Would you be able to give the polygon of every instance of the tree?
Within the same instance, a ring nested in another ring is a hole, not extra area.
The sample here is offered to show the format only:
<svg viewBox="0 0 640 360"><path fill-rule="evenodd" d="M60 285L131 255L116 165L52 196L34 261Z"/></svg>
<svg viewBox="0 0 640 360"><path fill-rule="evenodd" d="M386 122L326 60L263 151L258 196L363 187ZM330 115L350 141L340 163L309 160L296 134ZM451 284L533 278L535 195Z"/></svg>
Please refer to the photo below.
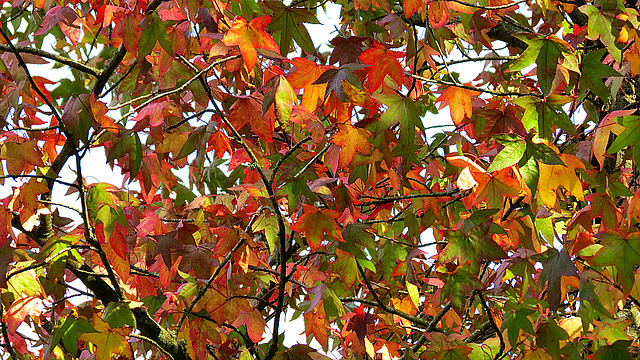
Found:
<svg viewBox="0 0 640 360"><path fill-rule="evenodd" d="M640 231L638 76L640 69L638 3L621 1L439 0L338 0L341 21L329 44L318 47L308 29L328 0L262 1L41 1L0 1L0 155L2 178L11 194L0 201L1 358L192 359L321 359L328 350L350 359L577 359L624 359L638 353L640 310ZM106 163L125 176L125 184L82 176L103 150ZM308 344L282 345L293 333L284 324L285 312L303 318ZM430 117L448 106L455 128L430 128ZM69 74L57 83L34 67L46 62ZM461 80L461 72L476 69L472 64L484 64L473 81ZM69 219L59 209L76 209Z"/></svg>

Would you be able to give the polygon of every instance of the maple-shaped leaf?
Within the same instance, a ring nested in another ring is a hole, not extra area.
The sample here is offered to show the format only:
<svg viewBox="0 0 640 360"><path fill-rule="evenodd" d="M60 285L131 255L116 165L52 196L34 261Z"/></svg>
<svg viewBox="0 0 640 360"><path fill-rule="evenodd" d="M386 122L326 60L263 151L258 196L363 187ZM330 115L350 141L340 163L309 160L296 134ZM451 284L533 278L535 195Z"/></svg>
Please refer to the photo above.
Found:
<svg viewBox="0 0 640 360"><path fill-rule="evenodd" d="M409 163L415 155L414 149L416 128L424 130L424 126L420 118L420 114L415 102L410 98L397 95L378 95L374 98L387 106L387 109L378 122L375 134L379 134L383 131L390 128L396 124L400 123L400 137L399 142L400 150L403 155L403 173L409 170Z"/></svg>
<svg viewBox="0 0 640 360"><path fill-rule="evenodd" d="M577 277L578 275L577 268L571 259L569 254L565 251L561 252L552 248L537 257L543 264L543 268L539 275L538 282L539 287L543 286L546 281L547 285L547 296L549 304L549 308L553 311L557 310L561 303L561 296L567 291L562 291L561 286L562 276L570 276Z"/></svg>
<svg viewBox="0 0 640 360"><path fill-rule="evenodd" d="M610 229L615 229L617 228L622 214L618 208L613 202L610 196L602 193L593 193L586 196L585 197L591 207L591 218L600 217L605 228Z"/></svg>
<svg viewBox="0 0 640 360"><path fill-rule="evenodd" d="M443 272L439 271L438 274L439 278L444 282L441 292L442 301L450 300L453 308L458 314L462 314L466 305L466 297L478 288L482 287L482 284L475 274L477 272L470 269L471 265L469 262L462 264L451 271Z"/></svg>
<svg viewBox="0 0 640 360"><path fill-rule="evenodd" d="M633 116L625 116L621 117L621 122L624 127L624 131L618 135L609 148L606 153L613 154L630 145L640 143L640 116L631 115Z"/></svg>
<svg viewBox="0 0 640 360"><path fill-rule="evenodd" d="M261 101L263 96L258 93L255 93L249 96L239 96L231 108L231 112L229 116L229 120L237 130L241 129L245 124L249 123L253 131L262 139L267 142L273 142L273 137L272 139L275 123L274 125L275 119L272 119L272 116L263 116L263 110Z"/></svg>
<svg viewBox="0 0 640 360"><path fill-rule="evenodd" d="M275 32L280 31L280 54L288 54L293 38L303 51L311 54L316 54L315 46L309 34L303 23L307 23L320 24L315 15L305 8L289 7L278 1L265 1L265 5L274 11L272 19L267 28Z"/></svg>
<svg viewBox="0 0 640 360"><path fill-rule="evenodd" d="M351 84L359 88L362 88L360 81L353 73L355 71L363 68L365 66L358 64L349 64L341 66L339 69L334 68L330 68L323 72L318 79L313 82L313 85L326 84L325 99L329 96L331 92L334 92L338 100L346 103L350 100L344 89L342 83L344 79Z"/></svg>
<svg viewBox="0 0 640 360"><path fill-rule="evenodd" d="M563 66L568 68L577 72L577 60L573 54L572 50L566 42L554 35L545 36L537 34L522 34L514 36L525 42L528 46L516 62L509 67L509 71L519 71L530 65L535 61L537 65L537 73L538 79L543 95L548 95L552 92L552 88L557 86L556 78L557 70L560 58L564 58Z"/></svg>
<svg viewBox="0 0 640 360"><path fill-rule="evenodd" d="M635 283L633 274L637 265L640 265L640 237L638 233L631 234L626 238L615 233L607 232L605 233L599 233L594 236L601 241L603 246L595 255L591 261L592 266L615 266L617 270L616 281L621 285L626 294L631 290Z"/></svg>
<svg viewBox="0 0 640 360"><path fill-rule="evenodd" d="M330 43L335 46L329 58L329 64L333 65L339 62L341 66L358 62L359 57L363 52L365 48L364 41L369 39L365 37L353 36L346 38L339 36L331 40Z"/></svg>
<svg viewBox="0 0 640 360"><path fill-rule="evenodd" d="M615 19L611 12L603 11L597 7L592 5L584 5L579 8L579 10L588 16L588 32L587 39L594 40L600 39L607 48L615 60L620 63L622 55L621 51L617 46L616 37L613 31L612 23Z"/></svg>
<svg viewBox="0 0 640 360"><path fill-rule="evenodd" d="M403 16L408 19L409 18L414 14L420 10L425 11L426 9L426 4L424 1L420 0L406 0L403 4L403 9L404 13Z"/></svg>
<svg viewBox="0 0 640 360"><path fill-rule="evenodd" d="M107 322L103 321L98 314L94 314L93 319L93 325L96 331L92 333L87 333L81 334L78 338L83 341L87 341L95 344L97 348L95 354L96 360L111 360L111 358L118 355L124 359L133 359L133 354L131 346L126 338L133 329L129 327L125 328L111 328Z"/></svg>
<svg viewBox="0 0 640 360"><path fill-rule="evenodd" d="M560 340L566 340L570 337L567 332L557 324L556 320L552 319L543 323L537 328L536 333L538 337L538 346L546 348L547 352L551 355L553 359L560 359Z"/></svg>
<svg viewBox="0 0 640 360"><path fill-rule="evenodd" d="M173 54L173 50L167 34L166 26L156 12L150 12L145 18L142 24L142 29L138 42L138 58L141 59L150 54L157 43L159 43L166 53Z"/></svg>
<svg viewBox="0 0 640 360"><path fill-rule="evenodd" d="M506 258L507 256L503 249L492 239L490 232L492 221L487 221L468 230L468 234L459 230L448 230L444 233L448 243L438 257L438 262L449 262L458 259L460 264L466 261L470 261L471 270L478 269L483 260L496 260Z"/></svg>
<svg viewBox="0 0 640 360"><path fill-rule="evenodd" d="M303 209L304 213L291 227L295 232L304 233L312 252L321 246L325 238L325 234L338 241L344 242L340 228L336 221L341 214L337 211L328 209L322 210L310 205L303 204Z"/></svg>
<svg viewBox="0 0 640 360"><path fill-rule="evenodd" d="M376 91L384 82L384 78L388 75L395 81L398 86L402 86L404 76L403 71L403 67L397 59L405 56L404 52L392 51L387 49L384 45L374 41L372 47L363 52L359 57L365 65L369 65L368 72L369 91L372 93Z"/></svg>
<svg viewBox="0 0 640 360"><path fill-rule="evenodd" d="M309 59L298 57L288 61L297 69L286 78L293 89L304 89L302 99L301 105L313 113L316 109L318 105L324 97L326 88L326 83L318 84L313 83L328 69L332 67L317 64Z"/></svg>
<svg viewBox="0 0 640 360"><path fill-rule="evenodd" d="M239 311L237 316L231 325L238 327L242 325L246 325L247 329L247 333L253 342L258 343L262 338L266 325L264 317L255 308L250 311Z"/></svg>
<svg viewBox="0 0 640 360"><path fill-rule="evenodd" d="M27 296L15 300L7 310L3 320L7 327L7 330L14 335L18 327L24 322L26 317L29 316L35 321L42 314L43 303L41 298L34 296Z"/></svg>
<svg viewBox="0 0 640 360"><path fill-rule="evenodd" d="M601 360L631 360L635 358L630 354L629 349L632 343L632 340L618 340L611 345L607 345L601 346L598 350L593 356L594 359Z"/></svg>
<svg viewBox="0 0 640 360"><path fill-rule="evenodd" d="M18 175L31 172L35 166L45 166L36 140L32 141L18 142L8 141L3 143L0 148L0 159L5 159L8 174L13 175Z"/></svg>
<svg viewBox="0 0 640 360"><path fill-rule="evenodd" d="M593 333L590 338L594 340L599 339L604 339L608 345L612 345L618 341L629 341L633 339L625 332L629 325L629 320L613 319L606 319L606 318L601 321L594 320L594 325L595 329Z"/></svg>
<svg viewBox="0 0 640 360"><path fill-rule="evenodd" d="M163 261L167 267L171 268L172 264L171 251L172 249L179 250L183 248L183 244L177 239L177 235L178 231L175 230L168 233L152 236L157 242L155 249L154 256L161 254Z"/></svg>
<svg viewBox="0 0 640 360"><path fill-rule="evenodd" d="M332 142L337 145L341 145L340 159L338 165L339 168L345 168L352 160L356 151L365 156L371 155L372 148L371 143L367 140L373 136L371 132L365 129L357 128L348 124L339 124L338 127L339 131L333 136Z"/></svg>
<svg viewBox="0 0 640 360"><path fill-rule="evenodd" d="M512 346L516 345L520 334L520 330L521 330L531 335L536 335L532 325L532 321L529 317L536 312L526 308L521 308L513 312L506 312L500 328L501 332L508 328L508 338L509 342Z"/></svg>
<svg viewBox="0 0 640 360"><path fill-rule="evenodd" d="M553 139L553 127L557 126L571 134L575 134L575 127L561 106L572 100L569 96L551 95L541 99L530 97L521 97L513 101L525 109L525 113L522 119L522 122L527 130L535 129L538 133L540 137L549 140Z"/></svg>
<svg viewBox="0 0 640 360"><path fill-rule="evenodd" d="M14 195L9 204L9 208L13 211L20 212L20 221L25 230L30 231L34 229L38 221L38 215L39 211L48 211L45 205L38 200L38 195L49 192L49 189L45 183L35 178L31 178L28 183L22 185L19 190L14 190Z"/></svg>
<svg viewBox="0 0 640 360"><path fill-rule="evenodd" d="M602 59L606 52L606 49L599 49L590 52L585 55L580 65L581 71L581 75L579 79L580 94L579 101L587 95L587 91L589 90L606 102L608 101L612 91L606 86L602 80L604 78L618 76L623 76L610 66L602 64Z"/></svg>
<svg viewBox="0 0 640 360"><path fill-rule="evenodd" d="M549 165L542 163L539 164L539 176L538 189L542 203L550 209L554 207L556 199L556 190L561 186L563 187L580 201L584 201L584 195L582 185L576 174L577 169L585 170L584 164L575 156L568 154L560 154L560 159L567 165Z"/></svg>
<svg viewBox="0 0 640 360"><path fill-rule="evenodd" d="M250 72L257 62L257 53L256 49L263 49L273 51L279 53L279 47L273 39L265 30L266 26L270 23L272 17L268 16L257 17L247 23L246 19L240 16L235 18L230 29L226 32L222 40L223 43L228 46L238 45L241 52L245 63Z"/></svg>
<svg viewBox="0 0 640 360"><path fill-rule="evenodd" d="M328 322L324 313L320 316L315 313L304 313L305 323L305 335L309 336L313 334L315 338L321 346L326 347L328 343L328 337L327 330L330 326L329 322Z"/></svg>
<svg viewBox="0 0 640 360"><path fill-rule="evenodd" d="M525 153L527 145L526 141L522 138L514 134L502 134L493 137L496 141L504 146L504 147L494 158L486 172L491 172L504 169L505 168L514 165L519 162Z"/></svg>
<svg viewBox="0 0 640 360"><path fill-rule="evenodd" d="M500 208L503 202L504 197L514 197L519 195L521 191L521 185L517 180L510 176L510 169L506 168L492 174L480 173L473 174L473 177L479 186L475 189L476 197L473 204L478 204L486 201L488 208L493 209Z"/></svg>
<svg viewBox="0 0 640 360"><path fill-rule="evenodd" d="M450 110L452 120L456 126L461 126L464 120L469 118L473 115L472 97L480 94L480 92L459 87L453 86L449 86L440 96L437 101L440 102L439 110L448 105Z"/></svg>

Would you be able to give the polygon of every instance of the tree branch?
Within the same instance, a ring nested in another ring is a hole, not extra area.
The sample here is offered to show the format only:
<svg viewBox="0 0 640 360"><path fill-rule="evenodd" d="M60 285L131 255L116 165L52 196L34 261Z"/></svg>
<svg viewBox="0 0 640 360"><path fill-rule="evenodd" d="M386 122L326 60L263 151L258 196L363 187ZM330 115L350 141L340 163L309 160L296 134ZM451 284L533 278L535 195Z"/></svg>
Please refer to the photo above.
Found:
<svg viewBox="0 0 640 360"><path fill-rule="evenodd" d="M23 46L13 45L17 52L30 54L40 56L60 63L66 65L70 67L98 78L101 76L101 73L98 69L88 66L76 61L56 54L50 53L40 49ZM11 45L0 44L0 51L13 52Z"/></svg>

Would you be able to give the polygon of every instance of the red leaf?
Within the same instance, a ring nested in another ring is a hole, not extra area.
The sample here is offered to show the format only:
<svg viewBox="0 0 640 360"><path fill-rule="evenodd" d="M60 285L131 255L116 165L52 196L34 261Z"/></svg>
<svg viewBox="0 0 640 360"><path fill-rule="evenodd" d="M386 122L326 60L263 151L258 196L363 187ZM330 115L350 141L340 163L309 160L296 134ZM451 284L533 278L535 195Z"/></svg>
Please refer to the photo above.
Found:
<svg viewBox="0 0 640 360"><path fill-rule="evenodd" d="M374 41L372 48L367 50L359 57L365 65L370 65L368 72L369 89L372 94L376 90L383 84L385 76L388 75L400 86L403 82L403 67L397 59L405 56L404 52L390 51L383 45Z"/></svg>
<svg viewBox="0 0 640 360"><path fill-rule="evenodd" d="M271 16L265 16L252 19L249 23L242 17L237 17L221 41L228 46L238 45L241 52L247 68L252 71L257 61L257 54L256 50L257 48L273 51L279 54L279 48L271 36L264 30L271 20Z"/></svg>

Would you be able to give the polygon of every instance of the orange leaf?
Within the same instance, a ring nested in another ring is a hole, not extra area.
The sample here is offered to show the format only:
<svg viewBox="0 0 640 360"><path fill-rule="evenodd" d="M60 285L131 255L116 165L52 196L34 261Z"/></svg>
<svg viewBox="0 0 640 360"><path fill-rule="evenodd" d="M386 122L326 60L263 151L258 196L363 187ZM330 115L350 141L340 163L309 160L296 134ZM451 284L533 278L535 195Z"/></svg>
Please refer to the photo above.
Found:
<svg viewBox="0 0 640 360"><path fill-rule="evenodd" d="M12 175L19 175L24 172L27 173L32 171L34 166L43 166L45 165L42 159L42 156L37 145L37 141L33 140L19 143L15 142L5 142L0 149L0 159L5 159L8 173Z"/></svg>
<svg viewBox="0 0 640 360"><path fill-rule="evenodd" d="M388 75L399 85L401 85L403 81L403 67L397 59L405 56L404 53L395 51L387 50L385 46L374 41L372 48L365 51L359 57L365 65L370 65L368 74L369 88L371 94L383 84L385 76Z"/></svg>
<svg viewBox="0 0 640 360"><path fill-rule="evenodd" d="M223 37L222 42L228 46L238 45L241 52L247 68L251 71L254 67L257 61L257 48L273 51L279 54L279 48L271 36L264 30L271 20L271 16L264 16L252 19L249 23L242 17L237 17L234 21L231 27Z"/></svg>
<svg viewBox="0 0 640 360"><path fill-rule="evenodd" d="M326 234L338 241L344 242L340 228L335 220L341 215L338 211L332 210L321 210L316 207L304 204L303 205L304 213L291 228L295 231L305 233L309 245L312 251L314 251L321 246Z"/></svg>
<svg viewBox="0 0 640 360"><path fill-rule="evenodd" d="M476 205L486 200L488 208L501 208L505 196L511 197L518 196L520 193L521 187L519 182L515 179L509 176L510 168L506 168L504 169L492 174L484 174L478 173L474 174L474 178L478 182L478 186L476 190L477 196L474 202Z"/></svg>
<svg viewBox="0 0 640 360"><path fill-rule="evenodd" d="M42 301L39 297L30 296L16 300L9 308L5 316L4 322L7 326L8 333L14 334L19 326L22 324L26 317L26 316L37 317L42 313Z"/></svg>
<svg viewBox="0 0 640 360"><path fill-rule="evenodd" d="M258 343L262 338L263 333L266 326L266 323L262 315L257 310L253 309L253 310L245 312L246 311L240 311L234 321L232 326L238 327L246 323L248 334L252 341Z"/></svg>
<svg viewBox="0 0 640 360"><path fill-rule="evenodd" d="M448 105L450 109L452 119L456 126L460 126L465 118L471 118L473 106L471 97L479 95L478 91L471 90L453 86L449 86L438 99L441 103L439 109L441 109Z"/></svg>
<svg viewBox="0 0 640 360"><path fill-rule="evenodd" d="M335 67L329 66L317 65L314 61L299 57L287 62L289 62L296 67L296 71L289 75L287 79L292 87L295 89L304 89L301 105L308 109L310 112L314 112L318 104L324 97L327 84L326 83L318 84L313 84L327 69Z"/></svg>
<svg viewBox="0 0 640 360"><path fill-rule="evenodd" d="M346 166L351 162L356 151L367 156L371 154L371 145L367 139L371 137L372 133L364 129L357 128L347 124L339 124L338 127L339 131L334 136L332 142L337 145L341 145L342 147L338 167L342 168Z"/></svg>

